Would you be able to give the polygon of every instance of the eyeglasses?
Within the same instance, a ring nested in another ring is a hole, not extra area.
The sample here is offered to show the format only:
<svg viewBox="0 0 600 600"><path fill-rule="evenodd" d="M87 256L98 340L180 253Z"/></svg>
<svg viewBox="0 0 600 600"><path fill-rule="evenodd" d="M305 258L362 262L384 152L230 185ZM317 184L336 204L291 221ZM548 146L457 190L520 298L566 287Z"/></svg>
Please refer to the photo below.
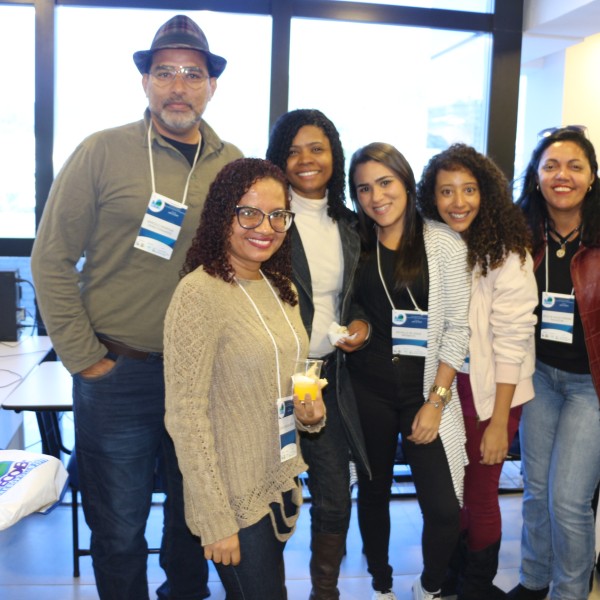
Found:
<svg viewBox="0 0 600 600"><path fill-rule="evenodd" d="M538 139L546 138L558 131L564 130L568 131L572 131L580 133L587 138L587 126L581 125L565 125L565 126L545 128L538 133Z"/></svg>
<svg viewBox="0 0 600 600"><path fill-rule="evenodd" d="M165 87L173 84L178 74L180 74L185 84L192 89L199 89L210 76L196 67L174 67L165 65L154 68L150 74L155 84L159 87Z"/></svg>
<svg viewBox="0 0 600 600"><path fill-rule="evenodd" d="M263 222L266 215L272 228L275 232L282 233L286 232L292 224L295 215L292 211L279 209L268 214L257 208L249 206L236 206L235 211L239 225L245 229L254 229L259 227Z"/></svg>

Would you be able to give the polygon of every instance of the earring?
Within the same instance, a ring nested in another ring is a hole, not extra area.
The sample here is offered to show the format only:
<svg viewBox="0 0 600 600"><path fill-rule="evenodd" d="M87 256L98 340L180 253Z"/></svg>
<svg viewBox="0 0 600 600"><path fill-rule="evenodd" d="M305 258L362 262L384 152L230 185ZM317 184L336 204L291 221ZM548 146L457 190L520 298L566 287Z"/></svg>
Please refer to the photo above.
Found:
<svg viewBox="0 0 600 600"><path fill-rule="evenodd" d="M590 185L587 191L588 193L591 192L592 189L592 185Z"/></svg>
<svg viewBox="0 0 600 600"><path fill-rule="evenodd" d="M539 184L537 186L536 184L536 189L539 193L540 189Z"/></svg>

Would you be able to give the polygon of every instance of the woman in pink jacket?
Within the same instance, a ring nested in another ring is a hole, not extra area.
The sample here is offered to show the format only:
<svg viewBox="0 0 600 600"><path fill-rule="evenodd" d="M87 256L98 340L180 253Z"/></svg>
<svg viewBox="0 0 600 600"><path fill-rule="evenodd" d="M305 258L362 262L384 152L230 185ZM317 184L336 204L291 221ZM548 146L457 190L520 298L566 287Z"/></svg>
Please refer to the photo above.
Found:
<svg viewBox="0 0 600 600"><path fill-rule="evenodd" d="M445 222L462 235L468 245L468 263L473 272L469 322L471 333L469 355L462 372L458 374L458 390L465 422L469 462L465 476L464 504L461 515L461 524L466 542L466 561L462 566L458 587L458 600L493 600L506 597L505 593L492 584L497 571L501 532L501 518L498 497L498 485L503 463L518 428L522 404L533 398L535 308L538 302L528 230L520 210L513 204L507 180L494 162L465 144L456 144L432 158L426 167L418 187L418 202L425 217Z"/></svg>

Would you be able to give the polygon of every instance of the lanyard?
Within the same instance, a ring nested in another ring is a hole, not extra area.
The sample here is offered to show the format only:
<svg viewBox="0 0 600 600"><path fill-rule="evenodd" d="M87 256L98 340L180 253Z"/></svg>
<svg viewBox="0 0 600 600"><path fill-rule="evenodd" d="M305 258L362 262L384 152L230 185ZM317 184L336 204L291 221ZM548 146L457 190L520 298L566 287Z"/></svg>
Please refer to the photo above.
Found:
<svg viewBox="0 0 600 600"><path fill-rule="evenodd" d="M150 119L150 123L148 129L148 149L150 170L151 174L152 191L153 195L156 191L155 186L155 178L153 160L152 152L151 135L153 124L152 119ZM187 178L184 190L183 197L181 204L185 206L187 197L190 180L200 152L201 142L199 141L194 160Z"/></svg>
<svg viewBox="0 0 600 600"><path fill-rule="evenodd" d="M234 276L234 279L239 287L246 296L253 307L263 326L272 341L275 352L276 369L278 377L277 381L278 387L278 397L282 399L281 384L281 377L279 357L279 353L275 339L263 318L256 304L250 295L241 284L240 284ZM297 360L299 360L300 352L300 341L284 309L278 296L267 278L263 275L262 271L259 271L262 277L268 286L276 300L295 338L297 349Z"/></svg>
<svg viewBox="0 0 600 600"><path fill-rule="evenodd" d="M385 292L388 298L390 304L393 310L396 310L390 294L386 285L382 272L380 262L380 256L379 239L377 239L377 245L376 249L377 257L377 264L379 276ZM408 286L405 287L408 293L416 311L423 313L424 311L419 307L414 298Z"/></svg>
<svg viewBox="0 0 600 600"><path fill-rule="evenodd" d="M549 264L548 253L549 255L548 225L546 221L545 228L545 243L546 241L545 248L545 280L546 278L545 287L545 291L549 293ZM574 287L573 287L570 295L573 296L574 294Z"/></svg>

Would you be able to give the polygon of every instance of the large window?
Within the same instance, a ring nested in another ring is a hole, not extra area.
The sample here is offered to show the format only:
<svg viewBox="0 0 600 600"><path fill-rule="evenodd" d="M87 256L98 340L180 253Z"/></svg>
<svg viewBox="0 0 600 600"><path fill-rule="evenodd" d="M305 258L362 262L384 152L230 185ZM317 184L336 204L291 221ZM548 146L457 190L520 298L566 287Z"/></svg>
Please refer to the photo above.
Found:
<svg viewBox="0 0 600 600"><path fill-rule="evenodd" d="M135 51L149 48L156 30L174 14L187 14L199 24L208 38L211 51L228 59L227 67L219 79L217 90L205 113L206 120L222 138L239 146L247 156L264 153L268 133L271 38L271 17L196 11L143 10L143 20L141 10L58 7L57 12L57 36L56 131L54 153L55 174L82 138L93 132L140 119L147 104L141 84L141 77L131 57ZM106 31L112 32L107 40Z"/></svg>
<svg viewBox="0 0 600 600"><path fill-rule="evenodd" d="M42 213L53 178L80 141L92 132L140 119L146 104L140 77L132 60L133 51L148 48L158 27L174 14L185 13L197 21L206 33L212 50L230 61L204 116L222 138L237 145L248 156L264 156L270 125L286 110L301 107L321 108L339 126L347 155L361 145L377 139L391 142L405 153L417 175L430 154L459 139L491 154L509 176L513 172L523 0L321 0L128 0L124 9L118 0L0 0L0 21L4 25L0 49L10 63L11 80L0 100L0 134L2 138L0 192L0 257L27 257L31 250L37 221ZM203 10L183 10L201 6Z"/></svg>
<svg viewBox="0 0 600 600"><path fill-rule="evenodd" d="M0 21L3 25L0 40L0 52L6 63L4 68L5 78L0 96L0 162L2 175L0 179L0 238L32 238L35 234L35 151L34 128L34 48L35 16L33 7L0 5Z"/></svg>
<svg viewBox="0 0 600 600"><path fill-rule="evenodd" d="M334 23L320 20L294 19L292 23L290 71L290 108L319 108L332 119L340 131L347 158L358 147L374 141L390 142L406 155L418 178L425 163L433 154L460 140L485 151L491 43L489 34L355 23Z"/></svg>

